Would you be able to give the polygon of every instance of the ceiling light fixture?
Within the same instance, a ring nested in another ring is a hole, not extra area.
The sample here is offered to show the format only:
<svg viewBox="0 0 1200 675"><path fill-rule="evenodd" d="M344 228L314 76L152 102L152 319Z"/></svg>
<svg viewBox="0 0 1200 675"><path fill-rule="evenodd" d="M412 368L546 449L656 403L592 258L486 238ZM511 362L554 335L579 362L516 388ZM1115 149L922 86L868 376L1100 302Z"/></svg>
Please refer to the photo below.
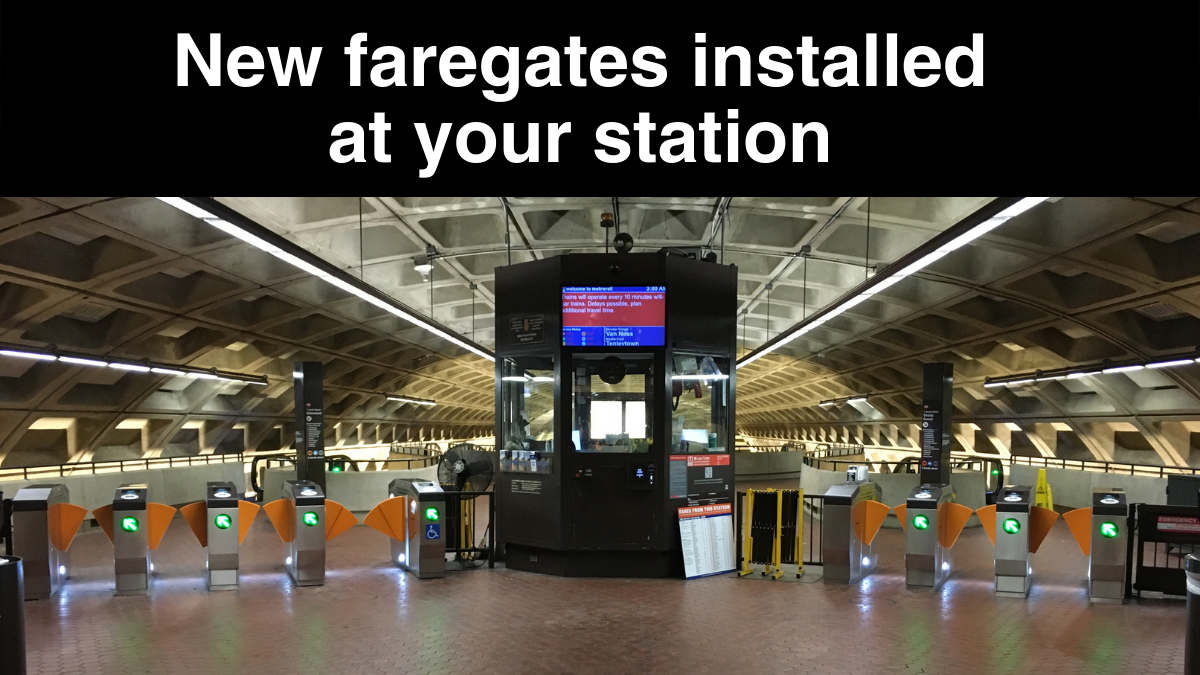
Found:
<svg viewBox="0 0 1200 675"><path fill-rule="evenodd" d="M728 379L728 374L719 373L717 374L691 374L673 375L671 379L679 381L685 380L700 381L718 380L723 379Z"/></svg>
<svg viewBox="0 0 1200 675"><path fill-rule="evenodd" d="M485 348L456 334L450 329L419 315L414 311L387 297L379 290L364 283L284 238L210 198L157 197L157 199L209 224L278 259L284 261L404 320L481 357L494 362L495 355Z"/></svg>
<svg viewBox="0 0 1200 675"><path fill-rule="evenodd" d="M881 291L916 273L950 253L993 230L1010 219L1025 212L1044 201L1046 197L996 198L957 223L844 294L839 299L765 343L738 361L736 367L741 368L772 352L818 327L823 323Z"/></svg>
<svg viewBox="0 0 1200 675"><path fill-rule="evenodd" d="M0 345L0 356L5 356L46 361L56 361L71 365L91 367L105 367L137 373L151 373L159 375L184 376L203 379L209 379L264 386L268 384L268 380L264 377L222 372L213 369L208 371L194 370L182 367L156 363L148 360L137 362L100 359L83 355L62 353L54 348L38 351L14 345Z"/></svg>
<svg viewBox="0 0 1200 675"><path fill-rule="evenodd" d="M435 406L436 402L432 400L400 395L386 395L387 400L388 400L425 406Z"/></svg>
<svg viewBox="0 0 1200 675"><path fill-rule="evenodd" d="M1147 369L1157 369L1192 365L1200 361L1200 351L1187 355L1177 355L1159 359L1117 363L1113 364L1106 362L1095 364L1058 369L1050 371L1036 371L999 378L987 378L983 386L989 388L1021 385L1066 379L1077 379L1094 375L1126 373Z"/></svg>
<svg viewBox="0 0 1200 675"><path fill-rule="evenodd" d="M842 404L851 404L855 403L866 402L869 395L854 395L850 396L823 400L818 403L818 407L830 407Z"/></svg>

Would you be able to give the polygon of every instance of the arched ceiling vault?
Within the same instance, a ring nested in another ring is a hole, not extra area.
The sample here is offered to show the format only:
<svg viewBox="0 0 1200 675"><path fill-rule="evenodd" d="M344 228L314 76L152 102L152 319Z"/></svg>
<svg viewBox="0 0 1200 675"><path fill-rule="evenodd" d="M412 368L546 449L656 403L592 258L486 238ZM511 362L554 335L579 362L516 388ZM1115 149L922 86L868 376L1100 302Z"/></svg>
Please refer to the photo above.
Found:
<svg viewBox="0 0 1200 675"><path fill-rule="evenodd" d="M1020 440L1009 447L1046 453L1068 445L1088 448L1078 455L1093 458L1120 456L1146 462L1191 463L1192 427L1200 417L1200 365L1093 376L1009 388L983 389L984 378L1114 360L1144 360L1195 351L1200 344L1200 243L1200 200L1189 198L1064 198L1044 203L800 339L739 370L739 428L749 435L809 438L818 428L829 434L852 428L862 436L904 436L894 428L915 423L920 401L920 364L937 360L955 363L956 436L964 447L1010 433L1038 439L1035 444ZM867 404L818 407L818 401L855 394L872 395Z"/></svg>

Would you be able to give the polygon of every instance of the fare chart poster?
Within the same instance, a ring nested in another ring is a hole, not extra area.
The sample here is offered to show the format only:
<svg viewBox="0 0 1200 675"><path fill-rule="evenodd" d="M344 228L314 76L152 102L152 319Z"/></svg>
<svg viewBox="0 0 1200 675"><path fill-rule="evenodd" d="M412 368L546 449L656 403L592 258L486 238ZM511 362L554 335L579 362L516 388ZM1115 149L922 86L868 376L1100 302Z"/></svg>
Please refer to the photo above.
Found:
<svg viewBox="0 0 1200 675"><path fill-rule="evenodd" d="M1190 189L1200 183L1199 7L1196 2L1125 5L1118 11L1085 11L1070 3L922 5L744 5L717 13L619 4L580 12L566 5L445 9L349 2L294 12L263 11L252 5L215 2L184 10L131 3L75 5L9 2L0 9L0 180L9 190L56 188L62 191L193 187L197 193L329 193L484 194L689 192L749 194L863 188L874 193L954 194L1020 192L1127 194Z"/></svg>

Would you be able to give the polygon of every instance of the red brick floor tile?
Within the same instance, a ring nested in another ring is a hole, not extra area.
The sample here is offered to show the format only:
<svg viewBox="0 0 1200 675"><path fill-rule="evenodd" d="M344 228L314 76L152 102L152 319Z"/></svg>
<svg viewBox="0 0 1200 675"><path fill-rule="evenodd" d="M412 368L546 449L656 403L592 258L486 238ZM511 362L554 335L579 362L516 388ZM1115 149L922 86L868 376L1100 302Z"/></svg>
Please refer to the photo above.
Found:
<svg viewBox="0 0 1200 675"><path fill-rule="evenodd" d="M902 532L884 529L877 541L881 569L869 579L850 586L711 578L696 580L565 579L497 569L447 573L446 579L419 581L388 563L388 540L369 528L357 526L329 544L326 586L294 589L282 569L283 547L265 519L258 519L243 548L241 589L210 594L203 585L204 555L181 520L174 521L155 560L157 574L147 597L114 597L110 543L98 531L80 535L72 549L72 580L58 599L25 603L31 675L208 675L216 673L370 675L401 673L664 674L699 675L708 673L1001 674L1182 673L1183 602L1144 600L1121 606L1088 606L1085 588L1086 562L1060 522L1034 559L1035 585L1028 600L995 599L991 583L992 546L979 528L967 530L956 548L956 575L938 592L904 587Z"/></svg>

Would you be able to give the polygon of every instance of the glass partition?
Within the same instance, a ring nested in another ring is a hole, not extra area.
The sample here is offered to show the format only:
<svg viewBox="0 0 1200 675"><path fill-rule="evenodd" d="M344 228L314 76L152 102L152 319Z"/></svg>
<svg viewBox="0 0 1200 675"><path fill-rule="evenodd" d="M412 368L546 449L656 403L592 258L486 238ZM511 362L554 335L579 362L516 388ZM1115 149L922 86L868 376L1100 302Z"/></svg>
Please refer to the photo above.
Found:
<svg viewBox="0 0 1200 675"><path fill-rule="evenodd" d="M572 431L571 446L575 451L594 453L647 453L652 435L652 416L647 415L647 402L652 398L653 356L649 354L575 354L573 362Z"/></svg>
<svg viewBox="0 0 1200 675"><path fill-rule="evenodd" d="M683 453L706 452L725 452L729 450L729 359L697 354L676 354L672 360L672 451Z"/></svg>
<svg viewBox="0 0 1200 675"><path fill-rule="evenodd" d="M554 450L554 358L547 356L504 358L501 368L502 435L499 445L500 470L545 473L550 471Z"/></svg>

